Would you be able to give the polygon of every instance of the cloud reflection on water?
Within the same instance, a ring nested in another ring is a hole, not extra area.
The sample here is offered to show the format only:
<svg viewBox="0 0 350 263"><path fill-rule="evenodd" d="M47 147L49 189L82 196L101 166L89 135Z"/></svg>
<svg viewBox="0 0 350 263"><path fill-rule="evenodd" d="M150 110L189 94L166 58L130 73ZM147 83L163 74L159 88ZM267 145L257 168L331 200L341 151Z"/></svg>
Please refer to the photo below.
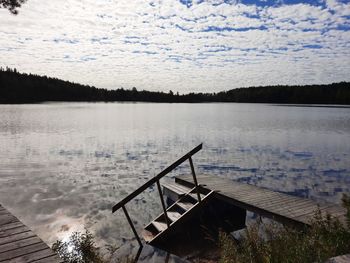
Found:
<svg viewBox="0 0 350 263"><path fill-rule="evenodd" d="M124 103L105 104L101 103L58 103L54 104L0 106L0 202L16 214L47 242L52 243L58 238L66 238L72 231L80 231L85 227L94 232L98 238L99 244L112 244L121 247L127 240L133 240L133 236L122 213L111 214L112 205L159 172L182 154L203 141L204 149L193 158L198 173L208 173L296 195L334 202L339 202L342 193L350 193L350 166L348 160L350 148L345 142L350 140L350 109L300 108L244 104L178 104ZM138 230L161 211L158 194L154 186L127 205L129 212ZM169 175L190 173L190 166L186 163Z"/></svg>

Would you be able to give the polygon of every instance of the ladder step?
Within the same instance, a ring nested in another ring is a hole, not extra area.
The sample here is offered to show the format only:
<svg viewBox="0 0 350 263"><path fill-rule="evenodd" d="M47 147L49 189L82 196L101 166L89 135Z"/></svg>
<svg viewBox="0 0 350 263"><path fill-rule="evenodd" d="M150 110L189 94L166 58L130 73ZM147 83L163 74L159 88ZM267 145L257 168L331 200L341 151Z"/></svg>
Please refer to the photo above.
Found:
<svg viewBox="0 0 350 263"><path fill-rule="evenodd" d="M211 190L209 194L205 195L201 203L197 202L187 195L184 196L178 201L168 208L167 215L168 219L172 222L169 227L167 225L165 221L164 214L161 214L157 219L153 221L144 228L143 235L144 239L149 243L152 244L152 242L161 236L165 235L171 231L171 228L176 226L180 224L182 220L185 220L191 216L201 205L206 203L210 196L215 192Z"/></svg>
<svg viewBox="0 0 350 263"><path fill-rule="evenodd" d="M174 192L179 195L182 195L186 193L191 189L189 188L176 183L171 183L163 182L162 185L163 187L168 189Z"/></svg>
<svg viewBox="0 0 350 263"><path fill-rule="evenodd" d="M168 211L167 214L169 219L173 222L177 221L181 216L181 214L175 211Z"/></svg>
<svg viewBox="0 0 350 263"><path fill-rule="evenodd" d="M156 229L160 232L165 231L163 230L167 229L167 224L163 222L155 221L152 222L152 223Z"/></svg>
<svg viewBox="0 0 350 263"><path fill-rule="evenodd" d="M150 242L156 235L156 233L152 233L152 232L146 229L145 228L142 232L142 235L144 239L146 242Z"/></svg>
<svg viewBox="0 0 350 263"><path fill-rule="evenodd" d="M187 211L191 209L192 208L194 204L190 202L183 200L179 200L176 204L179 206L183 209Z"/></svg>
<svg viewBox="0 0 350 263"><path fill-rule="evenodd" d="M197 193L190 193L189 195L197 201L198 197ZM200 198L203 199L206 195L201 193L200 194Z"/></svg>

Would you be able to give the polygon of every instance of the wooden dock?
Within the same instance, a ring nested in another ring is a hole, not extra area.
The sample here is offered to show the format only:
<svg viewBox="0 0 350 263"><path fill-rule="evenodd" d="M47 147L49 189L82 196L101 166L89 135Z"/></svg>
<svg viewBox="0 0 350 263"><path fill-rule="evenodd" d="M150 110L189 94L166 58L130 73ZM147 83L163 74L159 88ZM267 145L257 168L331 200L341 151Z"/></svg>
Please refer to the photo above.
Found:
<svg viewBox="0 0 350 263"><path fill-rule="evenodd" d="M258 214L282 223L297 226L302 226L309 225L315 214L319 209L323 215L329 214L333 217L339 219L341 222L345 222L346 209L339 205L328 203L318 203L310 199L298 197L247 184L219 177L220 176L202 175L197 175L198 184L210 191L215 191L215 197L220 199L233 205ZM176 183L190 188L194 187L193 179L191 175L187 176L180 176L175 178Z"/></svg>
<svg viewBox="0 0 350 263"><path fill-rule="evenodd" d="M42 263L57 263L62 261L45 243L17 218L2 206L0 204L0 263L25 263L29 262Z"/></svg>
<svg viewBox="0 0 350 263"><path fill-rule="evenodd" d="M122 209L141 248L143 244L141 239L127 210L127 204L136 197L150 187L156 185L159 195L162 213L145 226L142 233L142 237L147 243L169 251L174 249L170 248L181 240L182 248L174 250L174 254L181 253L181 249L188 247L183 241L192 241L197 238L191 234L200 235L201 224L211 231L215 228L214 233L220 228L229 233L246 227L246 216L248 211L284 224L299 228L304 228L309 226L315 218L316 213L320 212L322 216L328 215L346 224L346 209L339 205L328 203L318 203L310 199L298 197L256 186L238 182L233 180L212 175L197 175L193 163L192 156L202 149L202 143L187 153L127 196L112 207L112 213ZM191 173L187 175L175 177L175 181L160 182L160 180L177 167L188 160Z"/></svg>

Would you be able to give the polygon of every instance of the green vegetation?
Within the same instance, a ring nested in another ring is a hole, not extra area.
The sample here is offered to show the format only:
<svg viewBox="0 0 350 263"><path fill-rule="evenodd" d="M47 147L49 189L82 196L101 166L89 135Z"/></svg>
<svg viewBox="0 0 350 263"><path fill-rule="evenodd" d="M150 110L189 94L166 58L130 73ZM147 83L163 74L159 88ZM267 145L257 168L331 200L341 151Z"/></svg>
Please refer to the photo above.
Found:
<svg viewBox="0 0 350 263"><path fill-rule="evenodd" d="M60 257L65 263L101 263L105 262L97 247L96 247L94 243L93 236L88 230L85 230L85 233L81 233L75 232L70 236L69 240L65 242L61 241L57 241L53 244L52 248Z"/></svg>
<svg viewBox="0 0 350 263"><path fill-rule="evenodd" d="M52 246L52 250L57 253L64 263L108 263L112 262L113 254L120 248L109 245L106 246L106 252L102 253L100 248L96 247L94 240L94 236L86 228L84 233L77 232L73 232L67 241L57 240ZM113 262L118 262L125 263L134 262L128 257L116 260L113 260Z"/></svg>
<svg viewBox="0 0 350 263"><path fill-rule="evenodd" d="M163 102L170 102L174 103L181 102L191 103L204 102L237 102L260 103L279 103L302 104L350 104L350 82L343 82L326 85L284 86L255 87L234 89L217 93L191 93L183 95L173 93L171 90L167 93L162 92L140 91L135 88L128 90L121 88L113 90L99 89L94 87L83 85L48 77L29 74L23 74L8 68L4 69L0 68L0 103L12 104L17 103L35 103L47 101L88 101L92 102L103 101L107 102L120 101Z"/></svg>
<svg viewBox="0 0 350 263"><path fill-rule="evenodd" d="M219 239L221 254L220 263L243 263L247 262L266 263L282 262L291 263L325 262L329 258L340 255L350 253L350 198L344 195L343 202L348 211L347 218L347 225L341 224L338 220L334 220L330 215L323 217L317 212L310 227L302 231L274 224L268 224L260 225L257 223L247 228L244 237L238 241L235 240L225 233L221 233Z"/></svg>

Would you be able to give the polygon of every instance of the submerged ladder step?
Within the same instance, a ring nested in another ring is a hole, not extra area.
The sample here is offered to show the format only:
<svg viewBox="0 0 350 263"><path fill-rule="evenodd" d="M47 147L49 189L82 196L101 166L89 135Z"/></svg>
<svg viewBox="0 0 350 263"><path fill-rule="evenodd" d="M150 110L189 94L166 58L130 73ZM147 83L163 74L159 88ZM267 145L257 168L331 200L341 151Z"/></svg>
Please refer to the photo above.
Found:
<svg viewBox="0 0 350 263"><path fill-rule="evenodd" d="M179 200L176 204L182 208L183 209L187 211L191 209L195 204L191 202L187 201Z"/></svg>
<svg viewBox="0 0 350 263"><path fill-rule="evenodd" d="M191 193L189 194L193 199L198 200L198 196L197 193ZM201 200L202 199L206 196L206 195L202 193L200 193Z"/></svg>
<svg viewBox="0 0 350 263"><path fill-rule="evenodd" d="M163 230L167 229L167 224L163 222L155 221L152 222L152 223L156 229L160 232L165 231Z"/></svg>
<svg viewBox="0 0 350 263"><path fill-rule="evenodd" d="M179 212L175 211L168 211L167 214L169 219L174 222L178 220L181 216L181 214Z"/></svg>

